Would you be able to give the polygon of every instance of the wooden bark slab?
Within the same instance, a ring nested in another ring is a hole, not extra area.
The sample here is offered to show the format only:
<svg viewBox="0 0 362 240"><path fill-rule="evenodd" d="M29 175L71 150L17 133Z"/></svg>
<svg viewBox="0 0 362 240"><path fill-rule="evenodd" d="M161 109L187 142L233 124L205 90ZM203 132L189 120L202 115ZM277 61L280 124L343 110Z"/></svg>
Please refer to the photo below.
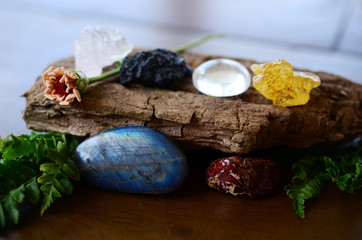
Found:
<svg viewBox="0 0 362 240"><path fill-rule="evenodd" d="M306 147L322 143L338 143L349 140L362 135L362 86L339 76L318 72L322 82L320 87L312 90L311 98L307 105L287 108L279 107L273 105L252 87L245 93L236 97L224 98L211 97L201 94L193 87L191 79L175 84L169 90L147 88L142 86L135 86L127 88L118 83L118 77L91 85L83 95L81 103L75 103L70 106L61 106L55 102L47 99L43 95L41 77L35 83L24 95L28 99L24 115L28 128L38 131L49 131L60 132L77 136L89 136L107 130L123 126L138 125L147 126L158 130L164 133L185 149L208 148L235 153L246 153L275 146L284 145L294 147ZM194 68L203 62L216 57L184 54L186 61ZM74 61L72 57L58 61L52 65L74 68ZM249 68L253 61L236 59Z"/></svg>

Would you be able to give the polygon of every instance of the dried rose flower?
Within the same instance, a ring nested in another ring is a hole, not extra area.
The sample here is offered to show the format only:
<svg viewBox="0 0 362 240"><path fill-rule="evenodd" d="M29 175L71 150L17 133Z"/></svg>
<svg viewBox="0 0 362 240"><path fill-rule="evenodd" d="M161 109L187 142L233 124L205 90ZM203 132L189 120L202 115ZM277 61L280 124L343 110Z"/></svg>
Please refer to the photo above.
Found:
<svg viewBox="0 0 362 240"><path fill-rule="evenodd" d="M88 79L82 72L78 71L68 70L63 67L56 67L52 66L42 74L43 82L44 96L49 99L57 101L61 105L70 105L76 98L78 102L81 102L81 95L85 90L89 83Z"/></svg>

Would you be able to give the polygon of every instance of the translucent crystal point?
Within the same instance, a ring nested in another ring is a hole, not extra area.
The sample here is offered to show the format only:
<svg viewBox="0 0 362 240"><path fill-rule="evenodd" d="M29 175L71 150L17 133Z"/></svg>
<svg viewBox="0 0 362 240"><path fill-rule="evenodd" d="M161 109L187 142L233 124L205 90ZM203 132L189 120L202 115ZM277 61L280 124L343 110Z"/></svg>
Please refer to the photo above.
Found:
<svg viewBox="0 0 362 240"><path fill-rule="evenodd" d="M223 97L234 96L242 93L246 91L249 87L251 83L251 79L249 71L240 63L233 60L227 59L215 59L205 62L200 65L194 70L193 77L193 83L196 88L202 93L206 95L217 97Z"/></svg>
<svg viewBox="0 0 362 240"><path fill-rule="evenodd" d="M101 27L88 27L83 29L73 44L73 52L75 59L75 69L83 71L88 77L92 77L100 75L102 72L103 67L108 66L122 59L130 53L133 47L133 46L118 30Z"/></svg>

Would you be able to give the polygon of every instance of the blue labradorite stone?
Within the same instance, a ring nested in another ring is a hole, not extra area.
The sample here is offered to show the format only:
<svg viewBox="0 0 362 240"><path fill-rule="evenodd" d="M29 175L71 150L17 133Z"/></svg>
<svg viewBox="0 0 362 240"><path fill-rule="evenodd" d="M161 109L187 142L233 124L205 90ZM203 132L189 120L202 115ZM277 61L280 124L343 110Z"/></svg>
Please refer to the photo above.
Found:
<svg viewBox="0 0 362 240"><path fill-rule="evenodd" d="M110 190L123 192L160 194L169 193L177 189L184 181L187 175L188 166L185 156L173 142L167 137L161 133L150 128L139 126L133 126L131 127L124 127L103 132L89 138L80 144L76 150L74 159L80 171L82 177L91 183L98 187Z"/></svg>

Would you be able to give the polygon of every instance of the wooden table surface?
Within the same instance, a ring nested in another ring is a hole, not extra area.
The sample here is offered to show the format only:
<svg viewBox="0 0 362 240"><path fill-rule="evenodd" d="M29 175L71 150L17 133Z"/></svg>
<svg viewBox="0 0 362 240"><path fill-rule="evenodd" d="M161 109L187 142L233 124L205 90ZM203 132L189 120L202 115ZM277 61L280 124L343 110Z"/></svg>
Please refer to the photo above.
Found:
<svg viewBox="0 0 362 240"><path fill-rule="evenodd" d="M266 199L260 200L249 200L225 194L209 188L205 182L204 175L208 162L218 156L211 153L189 153L189 175L184 185L174 193L166 195L146 195L111 192L96 188L84 182L77 183L72 195L58 200L40 218L38 208L24 216L20 225L10 227L0 234L0 239L140 239L295 239L329 239L361 239L362 233L362 211L361 206L362 194L352 195L342 192L334 185L327 184L318 199L307 201L306 219L299 219L292 209L292 202L283 191L283 186L289 182L291 174L288 168L284 169L281 184L276 194Z"/></svg>

